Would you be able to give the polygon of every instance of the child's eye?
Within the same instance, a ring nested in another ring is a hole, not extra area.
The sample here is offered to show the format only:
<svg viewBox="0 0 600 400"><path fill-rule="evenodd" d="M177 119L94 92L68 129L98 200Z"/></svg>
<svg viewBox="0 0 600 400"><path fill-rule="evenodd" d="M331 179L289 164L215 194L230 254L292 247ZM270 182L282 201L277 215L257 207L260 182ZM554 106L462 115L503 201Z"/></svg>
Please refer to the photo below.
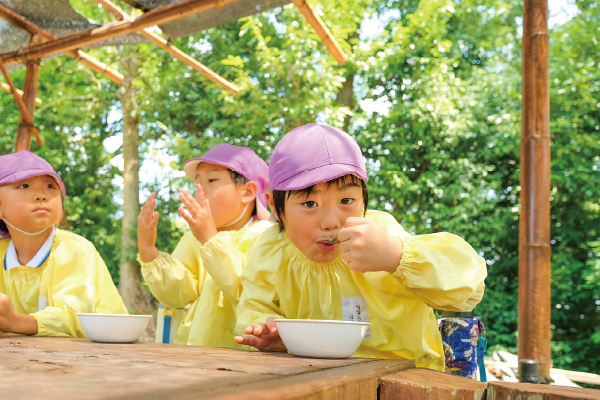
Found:
<svg viewBox="0 0 600 400"><path fill-rule="evenodd" d="M304 202L303 205L304 206L307 208L313 208L317 207L317 203L314 201L306 201L308 202Z"/></svg>
<svg viewBox="0 0 600 400"><path fill-rule="evenodd" d="M24 189L29 188L29 185L27 184L23 184L21 185L20 185L16 188L20 188Z"/></svg>
<svg viewBox="0 0 600 400"><path fill-rule="evenodd" d="M210 183L218 181L218 179L214 178L213 179L209 179L208 182Z"/></svg>
<svg viewBox="0 0 600 400"><path fill-rule="evenodd" d="M56 187L54 184L50 183L46 185L47 187L47 188L51 189L55 189Z"/></svg>
<svg viewBox="0 0 600 400"><path fill-rule="evenodd" d="M341 200L341 204L345 205L349 205L353 203L356 200L352 198L345 198Z"/></svg>

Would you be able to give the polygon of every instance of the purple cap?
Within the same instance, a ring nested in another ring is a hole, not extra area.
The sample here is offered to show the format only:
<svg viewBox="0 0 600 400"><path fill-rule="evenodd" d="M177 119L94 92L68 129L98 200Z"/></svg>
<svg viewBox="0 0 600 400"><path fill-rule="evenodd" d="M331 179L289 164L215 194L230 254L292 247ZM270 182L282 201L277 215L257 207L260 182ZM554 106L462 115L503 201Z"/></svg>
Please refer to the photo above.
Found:
<svg viewBox="0 0 600 400"><path fill-rule="evenodd" d="M23 150L16 153L8 154L0 156L0 185L18 182L34 176L45 175L49 175L53 177L59 185L64 199L66 193L64 185L60 177L48 162L39 156L26 150Z"/></svg>
<svg viewBox="0 0 600 400"><path fill-rule="evenodd" d="M200 158L188 159L183 166L183 170L190 179L195 180L197 167L200 163L205 162L220 165L236 172L242 175L247 179L256 183L258 187L256 205L258 218L262 220L269 218L270 214L267 210L267 203L264 192L269 186L269 169L265 161L260 158L253 150L248 147L229 145L231 144L220 144L212 148L208 151Z"/></svg>
<svg viewBox="0 0 600 400"><path fill-rule="evenodd" d="M283 137L276 146L271 156L269 167L269 175L272 189L284 191L302 189L315 184L328 181L349 174L354 174L364 181L368 181L365 162L358 144L348 134L337 128L326 125L311 123L292 130Z"/></svg>

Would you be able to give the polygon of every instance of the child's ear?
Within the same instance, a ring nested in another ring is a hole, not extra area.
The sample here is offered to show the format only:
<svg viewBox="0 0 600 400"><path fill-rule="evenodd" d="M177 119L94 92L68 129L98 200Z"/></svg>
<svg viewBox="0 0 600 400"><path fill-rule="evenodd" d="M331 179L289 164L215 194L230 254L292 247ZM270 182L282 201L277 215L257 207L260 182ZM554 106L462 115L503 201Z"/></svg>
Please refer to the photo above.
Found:
<svg viewBox="0 0 600 400"><path fill-rule="evenodd" d="M253 181L248 181L244 186L244 190L242 200L243 203L248 204L254 201L255 201L256 197L257 197L258 185Z"/></svg>
<svg viewBox="0 0 600 400"><path fill-rule="evenodd" d="M271 190L268 189L263 192L267 201L268 204L271 210L271 212L274 212L275 208L274 203L273 194Z"/></svg>

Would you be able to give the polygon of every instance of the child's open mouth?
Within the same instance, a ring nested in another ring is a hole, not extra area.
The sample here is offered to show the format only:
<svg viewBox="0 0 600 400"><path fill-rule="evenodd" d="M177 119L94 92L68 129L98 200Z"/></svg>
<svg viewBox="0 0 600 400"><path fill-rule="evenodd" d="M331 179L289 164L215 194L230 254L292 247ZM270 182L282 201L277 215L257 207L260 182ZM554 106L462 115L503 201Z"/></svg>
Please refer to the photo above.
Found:
<svg viewBox="0 0 600 400"><path fill-rule="evenodd" d="M317 242L318 247L323 251L333 251L338 245L338 238L336 235L333 239L325 240Z"/></svg>

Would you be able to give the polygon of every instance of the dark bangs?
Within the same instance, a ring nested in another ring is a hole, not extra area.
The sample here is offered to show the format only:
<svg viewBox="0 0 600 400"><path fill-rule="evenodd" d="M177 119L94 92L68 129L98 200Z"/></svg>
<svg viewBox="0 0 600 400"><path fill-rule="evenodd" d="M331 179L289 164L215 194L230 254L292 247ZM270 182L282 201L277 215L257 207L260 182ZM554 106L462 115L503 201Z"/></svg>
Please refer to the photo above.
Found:
<svg viewBox="0 0 600 400"><path fill-rule="evenodd" d="M276 216L278 217L278 221L280 232L285 230L284 224L281 217L285 214L285 202L293 195L308 197L312 192L314 188L314 185L298 190L285 191L273 190L273 199ZM350 186L360 187L362 189L363 203L363 217L366 213L368 204L368 191L366 183L354 174L348 174L331 180L326 182L328 188L335 186L338 188Z"/></svg>

